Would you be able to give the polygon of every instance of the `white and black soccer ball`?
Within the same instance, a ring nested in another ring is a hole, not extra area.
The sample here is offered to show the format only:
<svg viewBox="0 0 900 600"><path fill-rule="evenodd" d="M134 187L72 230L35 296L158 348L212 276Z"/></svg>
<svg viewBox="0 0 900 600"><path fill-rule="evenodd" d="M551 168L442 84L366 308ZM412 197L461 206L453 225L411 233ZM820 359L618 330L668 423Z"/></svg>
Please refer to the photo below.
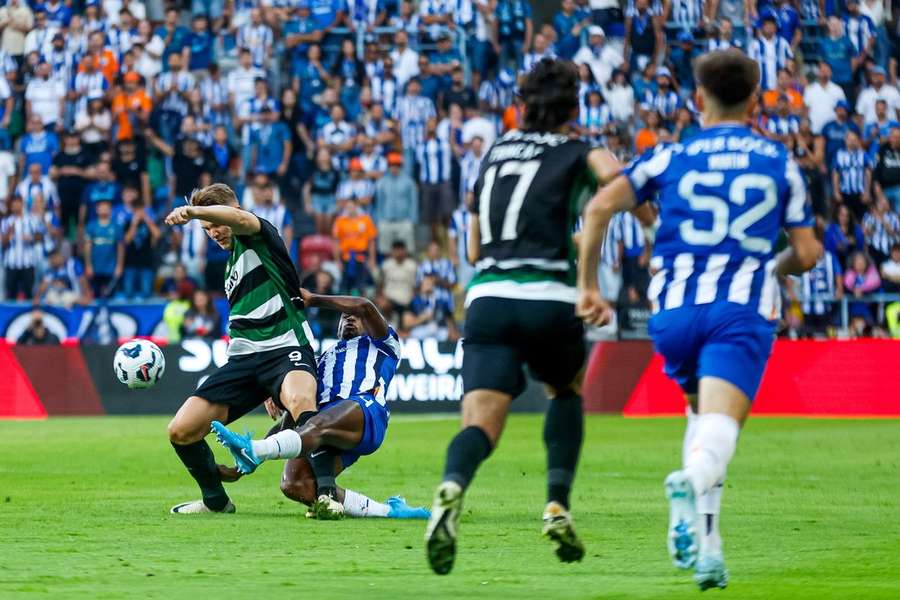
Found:
<svg viewBox="0 0 900 600"><path fill-rule="evenodd" d="M165 369L165 360L162 352L158 346L149 340L134 339L121 345L117 350L114 359L114 371L119 381L132 389L146 389L152 387L163 376Z"/></svg>

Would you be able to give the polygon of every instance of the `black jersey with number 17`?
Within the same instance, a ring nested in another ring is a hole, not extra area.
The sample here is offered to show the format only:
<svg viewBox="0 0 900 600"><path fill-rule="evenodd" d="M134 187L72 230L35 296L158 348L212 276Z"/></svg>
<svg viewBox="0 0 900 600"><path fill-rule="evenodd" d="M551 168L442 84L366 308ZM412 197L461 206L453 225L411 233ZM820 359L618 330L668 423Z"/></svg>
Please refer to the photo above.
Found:
<svg viewBox="0 0 900 600"><path fill-rule="evenodd" d="M475 186L472 213L479 215L480 249L475 276L469 286L465 305L482 296L531 300L554 300L574 303L576 298L574 261L575 253L571 238L573 224L584 195L597 185L586 161L591 146L560 134L511 131L498 140L490 149Z"/></svg>

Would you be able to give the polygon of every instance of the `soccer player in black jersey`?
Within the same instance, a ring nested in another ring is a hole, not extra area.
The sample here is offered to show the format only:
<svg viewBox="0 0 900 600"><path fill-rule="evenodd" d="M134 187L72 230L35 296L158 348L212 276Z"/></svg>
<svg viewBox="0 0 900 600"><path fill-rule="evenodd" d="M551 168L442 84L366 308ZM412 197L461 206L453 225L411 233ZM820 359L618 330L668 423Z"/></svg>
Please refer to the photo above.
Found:
<svg viewBox="0 0 900 600"><path fill-rule="evenodd" d="M443 480L436 491L432 514L425 534L429 564L437 574L447 574L453 567L463 495L480 463L486 459L498 442L511 402L526 386L522 367L527 364L532 375L547 385L552 397L546 417L543 437L547 451L547 501L543 532L556 546L556 553L563 562L581 561L585 549L575 532L569 510L569 492L573 481L583 437L583 412L579 386L585 355L582 324L575 314L574 250L570 234L581 203L593 189L617 175L621 166L610 153L568 136L569 123L578 116L577 77L573 63L544 58L526 77L519 91L525 104L523 129L509 132L495 142L485 159L476 185L469 240L469 259L477 268L467 292L463 368L462 429L449 444Z"/></svg>

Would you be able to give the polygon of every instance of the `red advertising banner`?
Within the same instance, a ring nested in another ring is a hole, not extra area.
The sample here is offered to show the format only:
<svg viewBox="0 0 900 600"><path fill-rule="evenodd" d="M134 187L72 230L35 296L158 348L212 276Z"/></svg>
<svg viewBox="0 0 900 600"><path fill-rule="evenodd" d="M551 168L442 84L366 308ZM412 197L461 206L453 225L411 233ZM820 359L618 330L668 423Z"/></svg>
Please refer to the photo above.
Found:
<svg viewBox="0 0 900 600"><path fill-rule="evenodd" d="M900 417L900 386L895 365L900 365L900 340L862 339L858 340L804 341L777 340L753 408L753 414L790 416L855 417ZM678 386L664 375L662 358L653 354L650 342L611 342L597 344L591 355L585 383L585 398L588 409L595 412L621 412L627 416L684 414L684 398ZM603 379L624 384L618 388L601 383ZM630 346L643 345L643 350ZM647 357L641 364L641 356Z"/></svg>

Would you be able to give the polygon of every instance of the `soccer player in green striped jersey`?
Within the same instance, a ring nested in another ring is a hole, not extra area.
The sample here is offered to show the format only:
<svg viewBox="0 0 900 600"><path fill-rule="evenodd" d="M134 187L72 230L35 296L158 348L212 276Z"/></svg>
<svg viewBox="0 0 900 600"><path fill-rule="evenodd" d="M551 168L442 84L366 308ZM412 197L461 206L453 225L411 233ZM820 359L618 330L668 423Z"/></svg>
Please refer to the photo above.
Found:
<svg viewBox="0 0 900 600"><path fill-rule="evenodd" d="M183 225L192 220L199 220L204 230L219 246L231 252L226 268L225 292L230 304L228 362L203 382L181 407L168 426L169 438L177 454L201 489L202 499L177 505L170 510L174 513L234 512L234 507L223 487L221 474L205 438L213 421L233 422L271 397L274 403L288 412L296 424L303 424L316 414L316 362L310 343L313 337L305 316L298 276L283 241L272 224L241 208L232 189L225 184L214 184L193 192L189 205L176 208L165 218L168 225Z"/></svg>

